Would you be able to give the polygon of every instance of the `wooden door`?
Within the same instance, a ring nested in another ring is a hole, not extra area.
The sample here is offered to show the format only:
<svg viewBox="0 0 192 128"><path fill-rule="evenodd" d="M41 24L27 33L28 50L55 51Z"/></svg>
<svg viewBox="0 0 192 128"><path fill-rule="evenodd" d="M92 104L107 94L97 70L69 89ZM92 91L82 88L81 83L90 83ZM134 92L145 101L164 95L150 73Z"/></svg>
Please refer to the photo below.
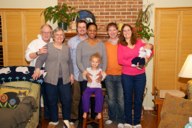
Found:
<svg viewBox="0 0 192 128"><path fill-rule="evenodd" d="M22 13L19 11L10 11L12 12L7 11L3 13L3 53L5 58L4 59L4 64L5 66L12 65L23 65L23 61L24 57L22 51L24 50L22 42L23 42L24 34L22 26L23 23L22 18Z"/></svg>
<svg viewBox="0 0 192 128"><path fill-rule="evenodd" d="M192 41L191 35L192 27L192 8L174 8L172 9L156 9L156 13L155 22L156 20L155 29L155 46L154 67L154 76L153 87L157 87L159 89L179 89L185 85L186 83L186 79L179 79L178 74L184 62L184 61L189 53L192 53L192 45L191 41Z"/></svg>
<svg viewBox="0 0 192 128"><path fill-rule="evenodd" d="M25 51L27 47L27 46L32 40L37 38L37 34L39 34L40 30L40 26L42 25L44 21L41 15L42 9L1 9L3 24L2 35L3 33L3 46L4 62L4 66L10 66L27 65L27 63L25 59Z"/></svg>

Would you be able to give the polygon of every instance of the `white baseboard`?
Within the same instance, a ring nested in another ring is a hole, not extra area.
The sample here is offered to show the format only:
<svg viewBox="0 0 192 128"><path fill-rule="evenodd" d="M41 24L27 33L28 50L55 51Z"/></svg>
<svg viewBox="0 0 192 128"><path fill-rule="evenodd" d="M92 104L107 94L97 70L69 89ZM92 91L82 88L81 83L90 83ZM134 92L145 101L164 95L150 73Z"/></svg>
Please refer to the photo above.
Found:
<svg viewBox="0 0 192 128"><path fill-rule="evenodd" d="M144 107L144 110L154 110L154 108L152 107Z"/></svg>

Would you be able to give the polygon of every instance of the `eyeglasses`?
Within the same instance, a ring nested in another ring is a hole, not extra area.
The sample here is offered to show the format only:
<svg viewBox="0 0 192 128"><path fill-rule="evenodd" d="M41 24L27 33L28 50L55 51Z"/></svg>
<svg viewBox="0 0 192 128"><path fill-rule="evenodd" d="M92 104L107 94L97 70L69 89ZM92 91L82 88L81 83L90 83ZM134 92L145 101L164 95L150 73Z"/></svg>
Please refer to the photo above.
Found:
<svg viewBox="0 0 192 128"><path fill-rule="evenodd" d="M42 32L42 34L51 34L51 32Z"/></svg>

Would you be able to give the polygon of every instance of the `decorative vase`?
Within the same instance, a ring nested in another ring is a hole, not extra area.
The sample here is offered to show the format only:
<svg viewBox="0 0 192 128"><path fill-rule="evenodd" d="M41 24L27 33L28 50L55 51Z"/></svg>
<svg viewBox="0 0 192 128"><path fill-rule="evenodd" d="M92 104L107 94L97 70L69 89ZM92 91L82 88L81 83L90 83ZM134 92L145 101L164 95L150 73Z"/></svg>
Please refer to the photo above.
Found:
<svg viewBox="0 0 192 128"><path fill-rule="evenodd" d="M58 27L64 29L62 30L67 31L68 24L64 22L60 22L59 24L58 22Z"/></svg>

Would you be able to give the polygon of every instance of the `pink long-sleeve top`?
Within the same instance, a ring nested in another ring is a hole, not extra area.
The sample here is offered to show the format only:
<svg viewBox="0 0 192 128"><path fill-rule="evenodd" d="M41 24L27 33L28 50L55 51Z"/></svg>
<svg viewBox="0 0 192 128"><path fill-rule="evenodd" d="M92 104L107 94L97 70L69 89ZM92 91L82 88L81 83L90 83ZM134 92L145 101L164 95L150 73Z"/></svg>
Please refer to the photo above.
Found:
<svg viewBox="0 0 192 128"><path fill-rule="evenodd" d="M142 47L146 44L141 41L143 40L137 40L137 41L134 48L130 48L126 46L124 46L120 44L118 44L118 62L121 66L122 64L122 73L128 75L132 75L132 76L141 74L145 72L145 68L141 69L137 69L136 67L132 67L131 64L132 64L131 62L133 58L138 57L139 53L140 46L141 47Z"/></svg>

